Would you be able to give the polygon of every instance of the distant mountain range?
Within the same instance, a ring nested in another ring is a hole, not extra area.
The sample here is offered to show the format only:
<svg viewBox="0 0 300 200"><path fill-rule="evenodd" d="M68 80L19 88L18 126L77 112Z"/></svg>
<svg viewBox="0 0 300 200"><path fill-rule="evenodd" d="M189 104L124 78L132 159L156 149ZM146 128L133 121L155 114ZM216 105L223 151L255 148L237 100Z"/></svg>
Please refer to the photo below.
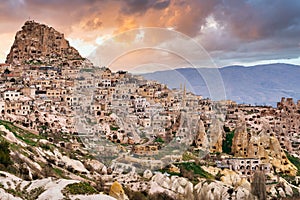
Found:
<svg viewBox="0 0 300 200"><path fill-rule="evenodd" d="M265 65L258 65L249 67L239 66L231 66L220 68L218 69L223 80L227 99L233 100L239 103L244 103L256 105L269 105L276 106L276 103L281 100L281 97L291 97L295 100L300 99L300 66L287 64L269 64ZM209 97L208 90L201 74L211 73L213 69L205 68L198 69L192 68L180 68L180 69L161 71L145 74L142 75L147 79L156 80L167 85L171 88L179 88L181 83L182 84L186 83L187 89L197 94L202 95L205 97Z"/></svg>

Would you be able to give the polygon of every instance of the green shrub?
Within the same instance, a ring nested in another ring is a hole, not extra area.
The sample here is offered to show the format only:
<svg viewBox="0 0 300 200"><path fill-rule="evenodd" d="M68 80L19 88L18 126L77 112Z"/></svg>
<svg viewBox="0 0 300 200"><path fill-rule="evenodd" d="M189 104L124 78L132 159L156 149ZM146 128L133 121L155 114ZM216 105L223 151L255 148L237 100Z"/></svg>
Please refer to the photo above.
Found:
<svg viewBox="0 0 300 200"><path fill-rule="evenodd" d="M161 137L157 137L154 141L154 142L163 143L165 142Z"/></svg>
<svg viewBox="0 0 300 200"><path fill-rule="evenodd" d="M232 145L232 141L234 136L234 131L230 131L232 132L227 132L225 139L223 141L222 146L222 150L224 153L231 154L232 152L232 148L231 150Z"/></svg>
<svg viewBox="0 0 300 200"><path fill-rule="evenodd" d="M120 127L111 125L110 128L111 131L116 131L120 129L118 128Z"/></svg>
<svg viewBox="0 0 300 200"><path fill-rule="evenodd" d="M195 156L189 152L186 152L182 154L182 160L185 161L195 160Z"/></svg>
<svg viewBox="0 0 300 200"><path fill-rule="evenodd" d="M214 179L214 176L211 174L202 169L201 166L196 164L197 163L192 162L189 162L185 163L181 163L177 165L180 168L180 172L182 176L192 181L193 184L197 184L198 182L198 181L197 177L204 178L212 180Z"/></svg>
<svg viewBox="0 0 300 200"><path fill-rule="evenodd" d="M78 183L70 184L65 187L64 192L64 193L73 195L88 194L95 194L99 192L93 187L89 184L84 182L80 182Z"/></svg>

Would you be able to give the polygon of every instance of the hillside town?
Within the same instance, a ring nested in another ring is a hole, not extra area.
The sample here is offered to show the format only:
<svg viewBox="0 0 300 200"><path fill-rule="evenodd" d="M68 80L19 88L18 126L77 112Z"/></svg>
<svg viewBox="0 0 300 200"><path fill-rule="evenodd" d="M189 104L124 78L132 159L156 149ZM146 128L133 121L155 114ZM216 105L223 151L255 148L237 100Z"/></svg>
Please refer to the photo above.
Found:
<svg viewBox="0 0 300 200"><path fill-rule="evenodd" d="M73 151L90 151L99 161L93 161L101 166L101 176L109 186L118 182L134 191L154 189L147 181L142 181L138 174L142 174L145 179L156 183L159 192L166 190L170 196L180 194L183 199L192 191L198 189L185 179L177 176L168 178L171 173L181 174L181 165L200 162L203 169L214 176L223 172L221 180L230 186L234 185L231 174L235 174L247 190L254 179L255 172L263 172L267 181L269 197L284 197L299 193L299 169L288 157L300 158L300 99L297 103L292 99L283 97L276 107L241 104L228 100L214 101L187 91L185 83L178 83L178 89L170 89L165 85L153 80L147 80L140 76L124 71L113 72L107 67L95 67L89 60L81 57L77 50L70 46L64 35L52 28L33 21L27 21L17 34L13 45L5 63L0 64L0 120L38 136L42 136L57 148L67 148ZM67 169L67 159L60 160L56 158L51 165ZM295 186L284 180L284 187L275 186L285 176L294 177ZM74 164L73 168L82 174L90 174L86 167L78 168ZM235 195L242 195L246 193L234 186L237 191ZM174 189L172 184L180 181L184 183ZM159 170L164 173L153 173ZM130 168L129 174L124 173Z"/></svg>

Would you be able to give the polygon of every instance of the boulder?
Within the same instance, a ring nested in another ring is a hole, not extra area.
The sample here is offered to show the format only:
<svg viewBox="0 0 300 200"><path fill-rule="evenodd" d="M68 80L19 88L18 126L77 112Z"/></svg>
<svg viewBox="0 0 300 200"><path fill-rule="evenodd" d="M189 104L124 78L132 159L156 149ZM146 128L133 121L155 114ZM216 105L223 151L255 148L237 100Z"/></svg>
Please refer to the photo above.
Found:
<svg viewBox="0 0 300 200"><path fill-rule="evenodd" d="M151 171L152 170L145 170L143 174L143 177L146 179L151 179L153 175Z"/></svg>
<svg viewBox="0 0 300 200"><path fill-rule="evenodd" d="M112 184L112 185L110 189L109 195L117 199L118 200L129 200L125 193L121 184L116 181Z"/></svg>

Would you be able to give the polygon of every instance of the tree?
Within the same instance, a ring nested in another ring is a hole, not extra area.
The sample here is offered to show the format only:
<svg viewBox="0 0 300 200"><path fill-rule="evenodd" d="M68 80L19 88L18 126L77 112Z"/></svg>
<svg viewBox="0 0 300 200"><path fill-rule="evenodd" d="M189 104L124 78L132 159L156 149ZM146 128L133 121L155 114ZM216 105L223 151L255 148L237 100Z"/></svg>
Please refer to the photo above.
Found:
<svg viewBox="0 0 300 200"><path fill-rule="evenodd" d="M263 172L262 171L258 171L252 176L254 176L251 185L252 194L258 197L258 200L265 200L267 198L266 191L266 185L265 176Z"/></svg>

